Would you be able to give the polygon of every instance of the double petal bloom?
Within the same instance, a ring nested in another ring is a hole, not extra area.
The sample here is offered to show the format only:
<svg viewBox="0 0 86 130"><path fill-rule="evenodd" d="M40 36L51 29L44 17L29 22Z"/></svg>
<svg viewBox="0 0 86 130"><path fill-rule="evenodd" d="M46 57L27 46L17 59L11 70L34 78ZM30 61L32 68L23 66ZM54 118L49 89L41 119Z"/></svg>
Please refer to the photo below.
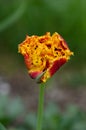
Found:
<svg viewBox="0 0 86 130"><path fill-rule="evenodd" d="M73 52L71 52L63 38L57 33L56 32L51 36L49 32L48 31L45 35L41 36L37 36L35 35L31 36L27 36L25 40L20 44L19 43L18 49L19 53L21 53L24 57L24 58L28 71L29 74L32 78L37 79L38 82L45 82L65 63L69 60L71 55L73 55Z"/></svg>

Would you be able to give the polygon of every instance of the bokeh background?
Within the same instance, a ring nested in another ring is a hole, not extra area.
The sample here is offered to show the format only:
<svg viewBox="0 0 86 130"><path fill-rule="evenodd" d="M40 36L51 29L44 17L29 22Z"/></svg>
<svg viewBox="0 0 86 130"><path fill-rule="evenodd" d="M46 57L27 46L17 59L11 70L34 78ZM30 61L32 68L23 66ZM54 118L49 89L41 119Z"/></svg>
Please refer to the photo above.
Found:
<svg viewBox="0 0 86 130"><path fill-rule="evenodd" d="M27 70L24 64L23 58L18 52L18 44L22 42L25 39L26 35L42 35L49 31L52 35L55 31L61 34L68 44L69 48L74 52L74 56L72 56L70 61L66 64L46 83L45 96L45 100L43 130L82 130L86 130L86 1L84 0L16 0L0 0L0 122L6 126L10 130L34 130L36 127L37 109L39 89L38 85L28 76Z"/></svg>

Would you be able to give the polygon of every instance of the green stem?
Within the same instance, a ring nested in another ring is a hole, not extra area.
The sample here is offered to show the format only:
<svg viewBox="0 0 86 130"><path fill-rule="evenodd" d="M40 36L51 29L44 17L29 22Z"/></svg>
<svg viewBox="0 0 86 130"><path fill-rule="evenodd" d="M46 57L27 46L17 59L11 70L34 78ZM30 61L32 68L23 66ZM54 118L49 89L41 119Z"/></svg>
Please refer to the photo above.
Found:
<svg viewBox="0 0 86 130"><path fill-rule="evenodd" d="M39 97L38 110L38 116L37 125L37 129L35 130L41 130L42 129L42 125L43 113L44 99L44 88L45 88L44 84L42 84L38 87L40 87Z"/></svg>

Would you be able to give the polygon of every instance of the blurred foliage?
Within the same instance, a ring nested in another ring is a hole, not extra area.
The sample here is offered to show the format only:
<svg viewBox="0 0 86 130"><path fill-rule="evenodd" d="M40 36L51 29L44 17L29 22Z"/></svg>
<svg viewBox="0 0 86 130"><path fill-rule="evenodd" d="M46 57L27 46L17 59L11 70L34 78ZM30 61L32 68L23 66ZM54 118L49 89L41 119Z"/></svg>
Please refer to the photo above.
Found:
<svg viewBox="0 0 86 130"><path fill-rule="evenodd" d="M82 88L82 91L85 86L86 88L86 68L83 67L82 69L77 69L79 70L74 69L70 70L70 67L68 71L68 67L66 70L62 69L63 70L58 71L58 73L55 73L57 74L53 77L53 81L55 78L57 81L57 78L59 82L59 86L62 86L67 88L68 86L68 88L71 87L74 91L75 87L78 91L79 88Z"/></svg>
<svg viewBox="0 0 86 130"><path fill-rule="evenodd" d="M10 130L34 130L36 127L36 120L37 122L36 114L35 112L31 112L27 111L24 104L21 99L22 98L17 97L12 99L13 98L9 99L11 98L7 96L0 96L0 122L3 124L0 124L0 130L5 130L4 126ZM80 108L72 104L73 105L68 105L66 109L62 112L58 106L56 104L52 103L48 103L46 107L45 108L44 115L43 126L43 130L86 130L86 112L81 110Z"/></svg>
<svg viewBox="0 0 86 130"><path fill-rule="evenodd" d="M8 1L10 0L1 0L0 3L0 38L1 50L2 52L8 50L8 51L16 53L17 51L17 45L24 39L27 34L29 35L38 34L36 35L41 35L45 34L45 32L49 31L52 33L56 31L60 33L62 35L69 45L72 51L74 51L75 55L73 59L73 63L80 64L85 63L86 56L85 54L86 46L85 41L86 43L86 9L85 4L86 6L86 1L84 0L17 0L17 2L14 0ZM78 62L79 60L80 62L80 63Z"/></svg>
<svg viewBox="0 0 86 130"><path fill-rule="evenodd" d="M4 126L0 123L0 130L6 130Z"/></svg>

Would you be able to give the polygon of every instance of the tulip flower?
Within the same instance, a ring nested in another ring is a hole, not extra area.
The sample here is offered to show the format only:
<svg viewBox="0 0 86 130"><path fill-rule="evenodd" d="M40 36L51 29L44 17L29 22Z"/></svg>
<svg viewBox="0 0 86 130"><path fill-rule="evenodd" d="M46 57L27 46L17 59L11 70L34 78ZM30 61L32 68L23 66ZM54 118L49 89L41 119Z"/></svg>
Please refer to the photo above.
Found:
<svg viewBox="0 0 86 130"><path fill-rule="evenodd" d="M51 37L50 32L47 32L45 35L41 36L34 35L32 36L26 36L26 38L20 45L19 43L18 49L19 53L21 53L24 57L25 62L28 70L29 75L34 79L35 79L39 82L45 82L54 75L55 72L65 63L69 60L71 55L73 55L73 52L71 52L67 44L63 38L57 33L55 32Z"/></svg>
<svg viewBox="0 0 86 130"><path fill-rule="evenodd" d="M19 43L18 49L19 53L21 53L24 57L25 63L27 67L29 75L34 79L36 79L37 82L41 83L40 86L38 109L38 113L37 128L36 130L42 130L43 109L44 97L44 91L45 85L44 83L50 78L51 78L58 69L69 60L71 55L73 55L73 52L71 52L67 44L63 38L57 33L55 32L51 37L50 32L47 32L45 35L41 36L34 35L32 36L26 36L26 38L20 45Z"/></svg>

